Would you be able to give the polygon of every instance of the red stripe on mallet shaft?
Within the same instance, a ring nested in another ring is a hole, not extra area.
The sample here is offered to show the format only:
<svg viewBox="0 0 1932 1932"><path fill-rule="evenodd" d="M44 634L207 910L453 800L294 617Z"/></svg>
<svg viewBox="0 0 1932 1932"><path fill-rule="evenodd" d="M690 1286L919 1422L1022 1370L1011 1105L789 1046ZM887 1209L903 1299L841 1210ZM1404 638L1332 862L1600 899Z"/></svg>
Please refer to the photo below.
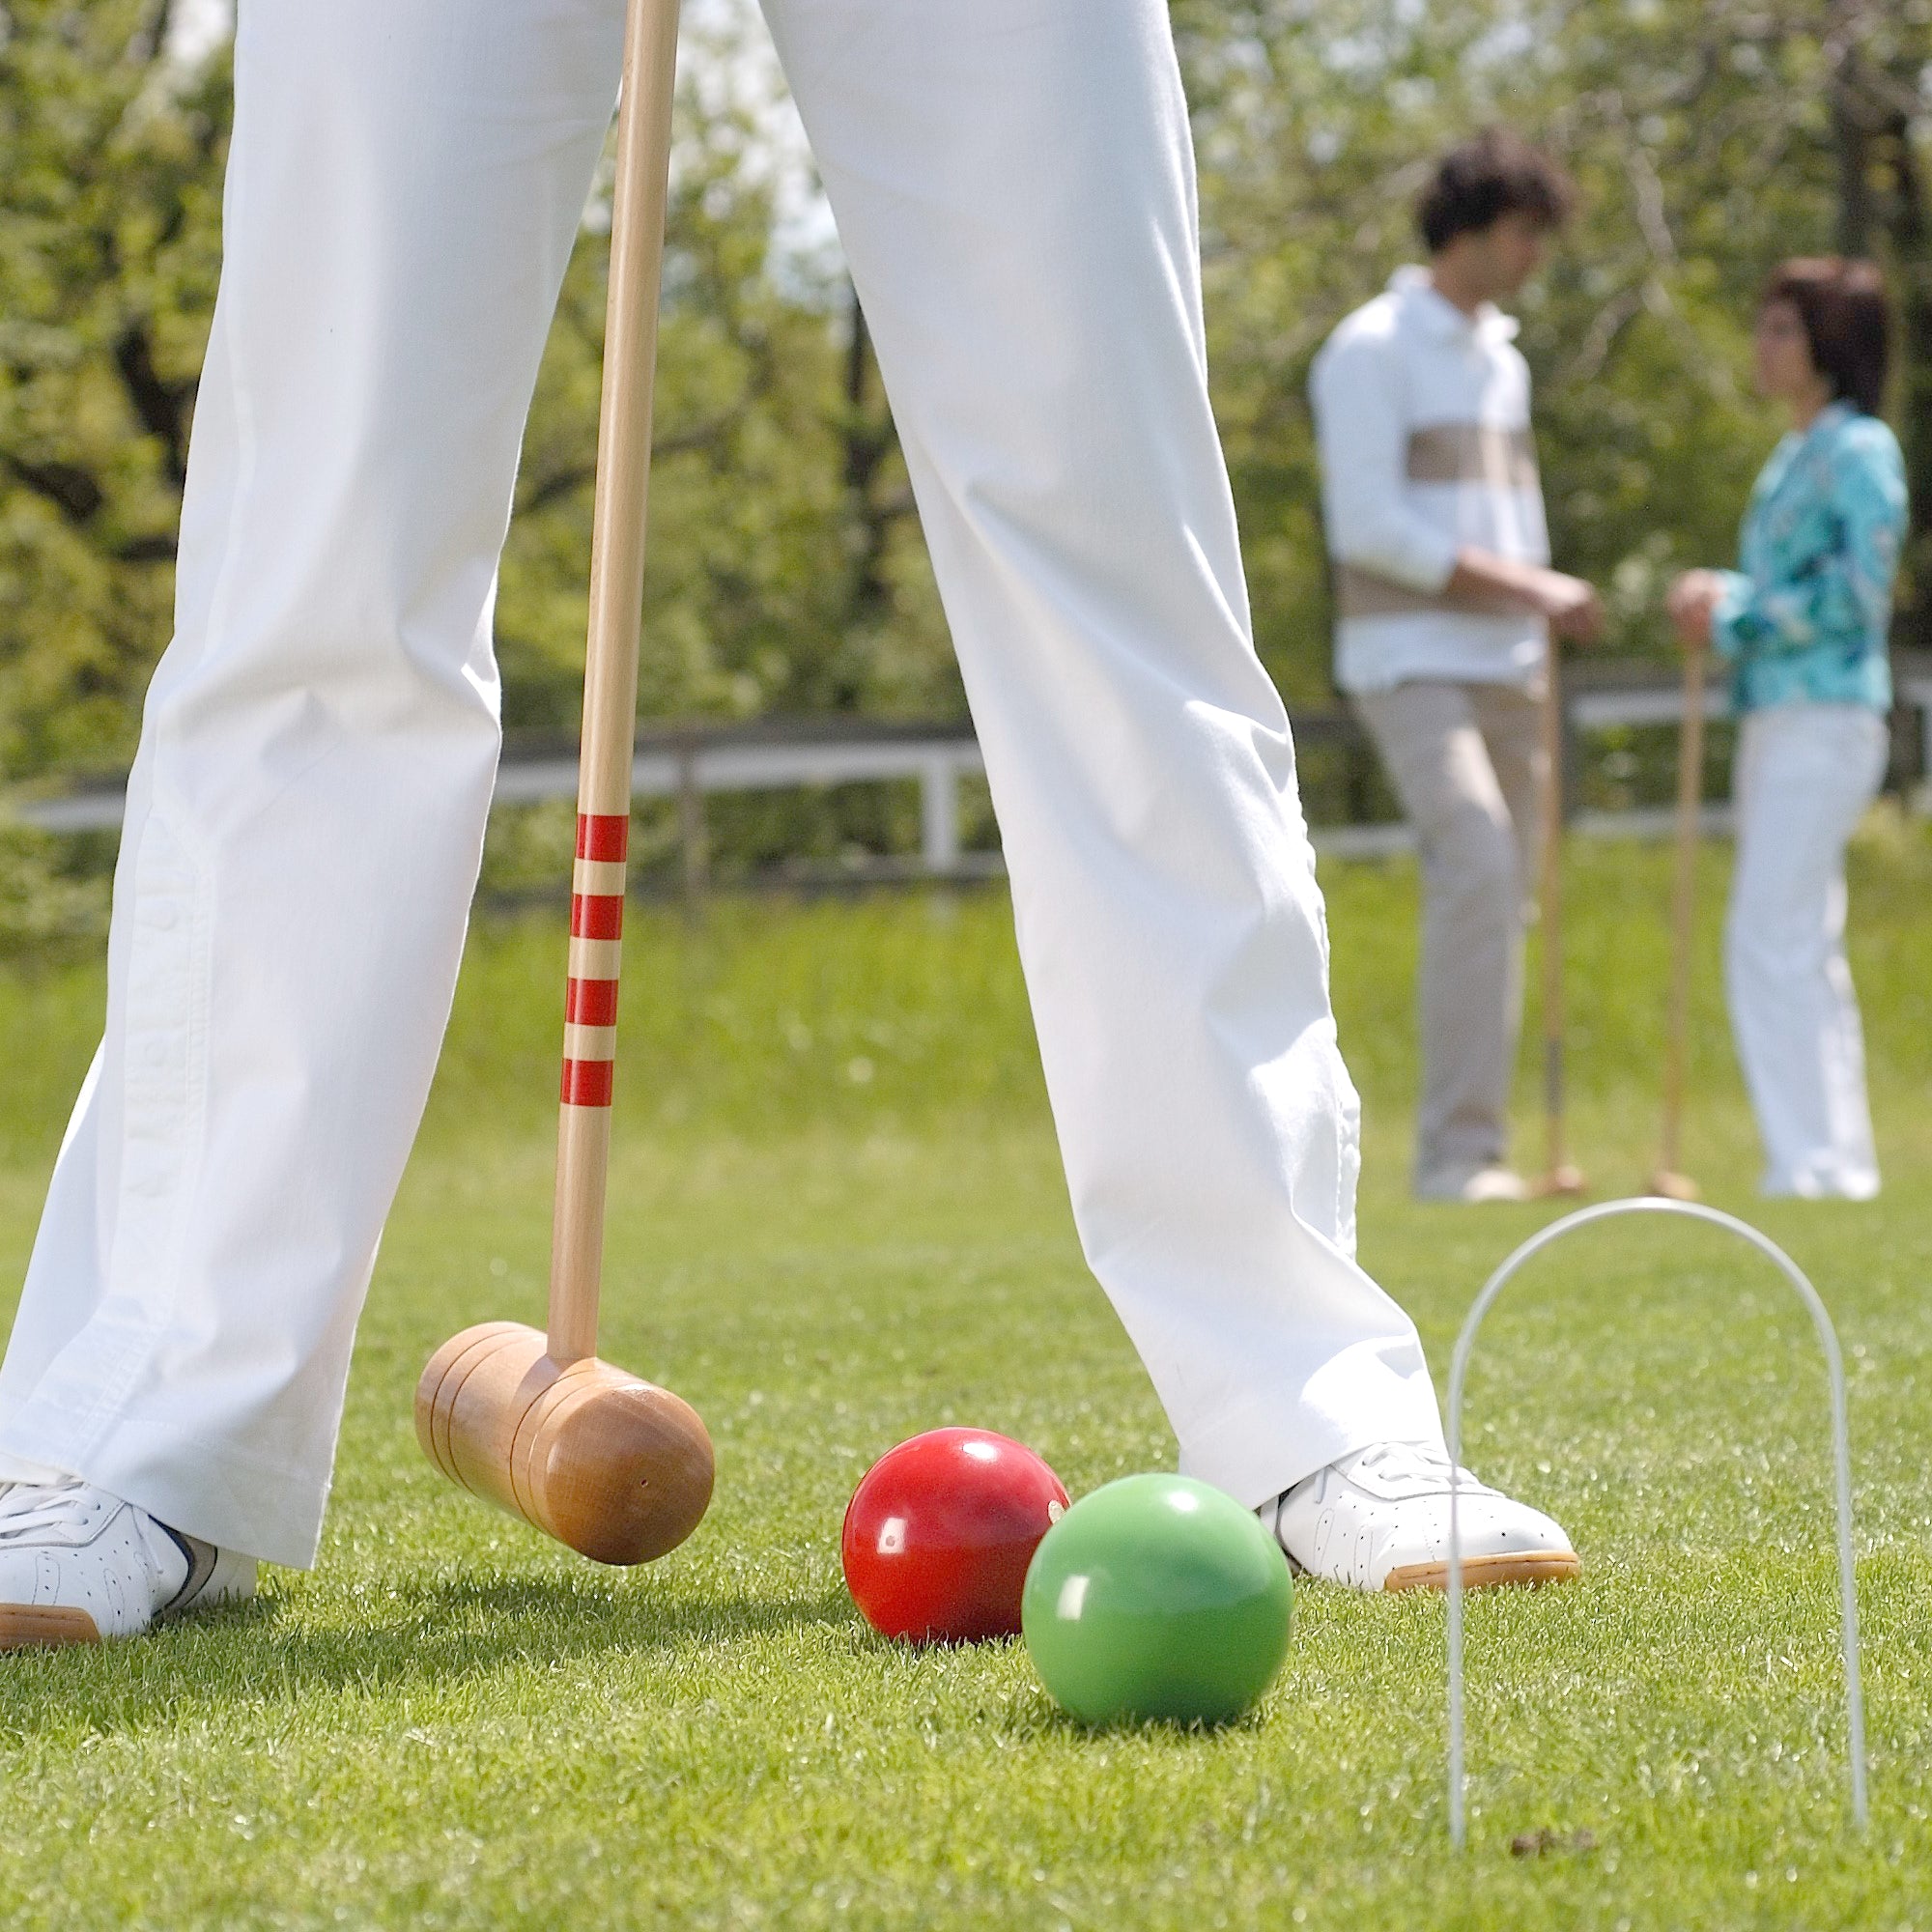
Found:
<svg viewBox="0 0 1932 1932"><path fill-rule="evenodd" d="M589 1107L607 1107L611 1106L614 1065L612 1061L591 1061L565 1059L562 1064L561 1100L563 1104Z"/></svg>
<svg viewBox="0 0 1932 1932"><path fill-rule="evenodd" d="M622 894L576 894L572 899L571 936L599 940L616 940L622 936L624 898Z"/></svg>
<svg viewBox="0 0 1932 1932"><path fill-rule="evenodd" d="M576 854L578 858L600 862L621 862L626 858L630 824L628 814L589 814L580 813L578 817Z"/></svg>
<svg viewBox="0 0 1932 1932"><path fill-rule="evenodd" d="M599 1027L614 1026L616 1019L619 982L613 979L583 979L573 977L567 980L566 1020L571 1023Z"/></svg>

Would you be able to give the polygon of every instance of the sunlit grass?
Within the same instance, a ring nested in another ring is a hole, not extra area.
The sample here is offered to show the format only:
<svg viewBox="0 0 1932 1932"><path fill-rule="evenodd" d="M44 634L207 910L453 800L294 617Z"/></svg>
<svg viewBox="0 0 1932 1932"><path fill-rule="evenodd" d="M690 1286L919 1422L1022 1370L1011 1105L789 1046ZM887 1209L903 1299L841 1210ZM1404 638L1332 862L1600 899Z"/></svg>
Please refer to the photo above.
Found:
<svg viewBox="0 0 1932 1932"><path fill-rule="evenodd" d="M910 1656L870 1638L846 1603L836 1561L838 1513L868 1459L916 1428L971 1420L1033 1441L1076 1492L1172 1456L1161 1415L1073 1240L999 896L801 908L724 903L696 936L668 917L642 921L626 1001L606 1349L696 1403L720 1448L718 1502L691 1545L652 1571L620 1577L581 1563L441 1485L413 1445L409 1391L427 1350L462 1322L542 1308L560 928L551 918L479 926L430 1124L392 1222L359 1344L327 1542L317 1573L271 1573L258 1605L109 1652L7 1660L0 1671L0 1922L24 1925L929 1926L1904 1926L1931 1918L1932 1498L1923 1472L1932 1397L1932 1139L1926 1126L1932 906L1922 847L1895 841L1861 853L1855 913L1889 1189L1873 1208L1755 1204L1753 1143L1722 1035L1709 908L1689 1160L1719 1201L1757 1216L1810 1267L1838 1319L1851 1372L1875 1804L1868 1840L1847 1831L1822 1379L1804 1321L1771 1271L1714 1234L1646 1226L1595 1231L1545 1260L1496 1314L1470 1389L1470 1459L1560 1515L1587 1557L1581 1586L1470 1606L1472 1853L1448 1853L1442 1785L1441 1605L1301 1588L1289 1665L1256 1719L1218 1734L1082 1734L1055 1715L1016 1647ZM1437 1364L1483 1273L1547 1210L1421 1208L1404 1198L1412 874L1396 867L1331 869L1338 1004L1369 1104L1363 1258L1417 1314ZM1605 848L1578 856L1571 932L1577 1152L1608 1192L1634 1185L1652 1157L1664 856ZM87 1059L99 981L81 972L0 991L0 1026L18 1074L5 1100L0 1250L17 1275L68 1092Z"/></svg>

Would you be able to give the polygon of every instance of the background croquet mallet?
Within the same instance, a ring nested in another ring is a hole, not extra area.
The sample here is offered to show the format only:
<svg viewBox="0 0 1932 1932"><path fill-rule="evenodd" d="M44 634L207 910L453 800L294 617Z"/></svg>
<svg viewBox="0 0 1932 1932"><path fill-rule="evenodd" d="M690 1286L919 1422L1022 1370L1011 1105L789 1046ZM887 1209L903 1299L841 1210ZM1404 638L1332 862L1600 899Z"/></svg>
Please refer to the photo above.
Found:
<svg viewBox="0 0 1932 1932"><path fill-rule="evenodd" d="M635 715L652 407L677 28L677 0L630 0L615 183L600 430L548 1336L518 1322L491 1322L457 1334L430 1360L416 1390L415 1420L424 1450L446 1476L596 1560L618 1565L649 1561L683 1542L702 1517L713 1488L713 1447L700 1418L678 1397L596 1358L596 1347Z"/></svg>
<svg viewBox="0 0 1932 1932"><path fill-rule="evenodd" d="M1677 809L1677 845L1672 915L1672 969L1663 1071L1662 1111L1659 1164L1648 1180L1649 1193L1686 1202L1697 1198L1696 1184L1680 1170L1680 1136L1688 1059L1692 932L1696 867L1701 820L1706 655L1701 647L1686 650Z"/></svg>
<svg viewBox="0 0 1932 1932"><path fill-rule="evenodd" d="M1543 969L1544 1105L1546 1131L1545 1170L1531 1190L1538 1197L1581 1195L1585 1189L1584 1176L1568 1160L1565 1145L1564 1004L1562 923L1563 791L1563 743L1561 692L1556 644L1552 638L1547 658L1542 722L1543 740L1539 910Z"/></svg>

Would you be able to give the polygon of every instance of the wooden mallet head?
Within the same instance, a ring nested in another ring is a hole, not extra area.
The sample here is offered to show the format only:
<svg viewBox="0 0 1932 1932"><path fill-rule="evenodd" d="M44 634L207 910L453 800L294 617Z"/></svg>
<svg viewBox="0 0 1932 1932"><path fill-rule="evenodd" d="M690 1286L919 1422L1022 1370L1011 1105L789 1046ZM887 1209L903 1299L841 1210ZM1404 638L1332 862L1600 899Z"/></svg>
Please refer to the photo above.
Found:
<svg viewBox="0 0 1932 1932"><path fill-rule="evenodd" d="M637 1565L665 1554L691 1534L705 1512L713 1489L713 1450L700 1417L677 1396L591 1356L561 1367L549 1355L546 1335L523 1323L499 1321L466 1329L439 1350L424 1372L416 1398L416 1427L425 1454L451 1481L519 1516L589 1558L611 1565Z"/></svg>
<svg viewBox="0 0 1932 1932"><path fill-rule="evenodd" d="M713 1489L713 1449L699 1416L677 1397L595 1356L632 768L657 316L661 280L677 19L677 0L630 0L619 131L592 556L590 609L548 1335L515 1321L465 1329L433 1355L417 1387L414 1418L425 1453L447 1477L595 1560L623 1566L648 1561L679 1545L700 1521Z"/></svg>

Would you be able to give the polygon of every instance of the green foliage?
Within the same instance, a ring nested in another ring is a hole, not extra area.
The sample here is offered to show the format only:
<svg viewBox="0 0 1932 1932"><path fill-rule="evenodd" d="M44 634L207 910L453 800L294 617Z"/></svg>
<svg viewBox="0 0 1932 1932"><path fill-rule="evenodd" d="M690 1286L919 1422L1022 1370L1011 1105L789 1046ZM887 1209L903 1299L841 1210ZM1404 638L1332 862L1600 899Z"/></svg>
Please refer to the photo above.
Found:
<svg viewBox="0 0 1932 1932"><path fill-rule="evenodd" d="M168 71L156 53L167 12L162 0L10 0L0 12L0 150L7 181L0 219L0 771L114 769L131 756L141 694L169 629L175 537L193 393L212 314L218 261L219 200L227 124L227 69L217 62L192 82Z"/></svg>
<svg viewBox="0 0 1932 1932"><path fill-rule="evenodd" d="M109 899L108 879L90 846L44 834L18 822L0 807L0 957L31 968L65 962L94 952L105 938Z"/></svg>
<svg viewBox="0 0 1932 1932"><path fill-rule="evenodd" d="M1297 0L1176 0L1200 144L1211 368L1239 500L1262 652L1291 698L1319 702L1327 693L1326 611L1312 433L1304 399L1307 365L1331 327L1419 251L1410 211L1432 156L1489 121L1515 123L1563 157L1583 189L1580 215L1520 303L1555 556L1609 589L1613 648L1637 653L1664 648L1659 600L1670 570L1731 557L1745 494L1779 425L1747 391L1750 316L1765 272L1783 255L1831 251L1840 227L1841 154L1832 109L1828 22L1810 0L1701 0L1690 7L1654 0L1463 0L1462 5L1407 7L1391 0L1336 0L1316 10ZM1853 38L1909 77L1932 61L1926 10L1888 17L1886 43ZM1932 414L1920 413L1912 434L1932 446Z"/></svg>
<svg viewBox="0 0 1932 1932"><path fill-rule="evenodd" d="M1728 556L1746 487L1777 425L1746 392L1746 338L1755 288L1779 255L1849 242L1883 253L1907 299L1909 366L1897 391L1916 477L1932 475L1932 225L1921 75L1932 62L1932 0L1173 0L1199 139L1211 368L1241 515L1262 652L1293 702L1327 702L1328 611L1304 386L1308 362L1325 332L1412 251L1408 208L1430 156L1478 122L1506 117L1551 143L1584 185L1583 214L1521 306L1558 558L1609 585L1618 647L1659 649L1658 592L1671 568ZM188 74L160 54L165 0L4 0L0 14L0 772L69 774L127 761L148 673L167 636L182 464L215 284L229 73L221 61ZM838 271L774 251L775 195L757 108L712 83L729 65L728 27L697 24L680 95L640 709L655 718L846 711L958 717L964 700L864 325ZM516 731L567 732L577 717L606 261L595 204L568 272L531 418L497 609L508 724ZM894 811L848 796L797 807L798 841L811 851L880 842ZM724 814L720 844L766 850L770 811L753 805Z"/></svg>
<svg viewBox="0 0 1932 1932"><path fill-rule="evenodd" d="M728 51L700 38L689 50L679 103L660 353L640 708L645 717L719 717L853 710L956 716L964 707L895 445L864 340L855 369L851 338L854 317L843 281L772 255L773 184L749 158L758 132L745 105L713 100L696 76ZM568 273L533 408L497 615L508 727L575 728L581 671L608 250L608 205L587 223Z"/></svg>

